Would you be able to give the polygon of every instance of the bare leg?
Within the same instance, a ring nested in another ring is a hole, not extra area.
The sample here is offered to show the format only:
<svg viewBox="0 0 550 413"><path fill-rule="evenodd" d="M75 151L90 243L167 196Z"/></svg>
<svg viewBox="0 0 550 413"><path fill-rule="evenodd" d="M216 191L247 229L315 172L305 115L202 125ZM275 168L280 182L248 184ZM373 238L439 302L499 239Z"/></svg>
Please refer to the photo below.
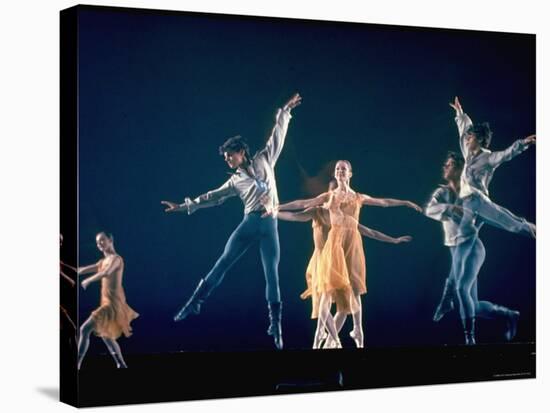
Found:
<svg viewBox="0 0 550 413"><path fill-rule="evenodd" d="M346 320L347 316L347 314L340 312L337 311L334 318L336 328L339 334Z"/></svg>
<svg viewBox="0 0 550 413"><path fill-rule="evenodd" d="M354 339L357 348L364 348L364 338L362 324L362 308L361 299L360 295L357 295L353 298L356 300L356 304L358 309L355 313L352 314L353 324L353 329L350 333L350 337Z"/></svg>
<svg viewBox="0 0 550 413"><path fill-rule="evenodd" d="M95 325L93 320L90 316L80 328L80 335L78 343L78 369L80 370L81 365L89 346L90 336L94 329Z"/></svg>
<svg viewBox="0 0 550 413"><path fill-rule="evenodd" d="M115 361L117 368L127 368L127 366L122 355L120 347L117 341L113 339L103 338L102 338L109 351L111 355Z"/></svg>
<svg viewBox="0 0 550 413"><path fill-rule="evenodd" d="M336 330L338 334L339 334L346 320L347 316L347 314L342 312L337 311L334 317L334 321ZM326 341L323 347L324 348L335 348L336 346L334 342L330 336L329 336Z"/></svg>
<svg viewBox="0 0 550 413"><path fill-rule="evenodd" d="M321 332L326 328L329 334L329 337L336 343L336 347L340 349L341 345L338 337L338 333L335 326L334 320L330 312L331 300L325 292L320 296L319 307L318 326L317 329L314 344L314 348L319 348L320 344Z"/></svg>
<svg viewBox="0 0 550 413"><path fill-rule="evenodd" d="M322 320L319 316L317 320L317 325L314 337L314 340L312 348L317 349L321 348L322 343L327 337L325 330L325 325Z"/></svg>

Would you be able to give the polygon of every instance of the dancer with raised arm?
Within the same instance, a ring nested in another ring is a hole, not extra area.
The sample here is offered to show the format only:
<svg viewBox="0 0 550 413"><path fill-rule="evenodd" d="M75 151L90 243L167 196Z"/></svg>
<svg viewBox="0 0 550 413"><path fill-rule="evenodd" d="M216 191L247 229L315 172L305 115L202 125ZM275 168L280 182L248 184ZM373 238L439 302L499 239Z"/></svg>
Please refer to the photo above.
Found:
<svg viewBox="0 0 550 413"><path fill-rule="evenodd" d="M365 194L356 193L350 186L352 171L351 163L345 160L341 160L336 163L334 175L338 185L335 190L324 193L311 200L295 202L295 206L306 208L324 205L329 211L331 228L328 234L326 243L319 259L317 272L318 276L317 291L319 295L319 316L326 321L326 327L329 333L329 338L337 347L339 342L337 333L344 323L347 316L351 311L353 322L353 329L350 335L354 340L357 347L361 349L364 345L364 338L362 324L362 312L361 295L366 294L366 266L361 236L358 230L358 221L361 205L369 205L387 207L406 206L414 209L418 212L422 212L422 208L412 202L393 199L375 198ZM337 304L337 312L334 319L328 317L332 301Z"/></svg>
<svg viewBox="0 0 550 413"><path fill-rule="evenodd" d="M464 165L464 161L461 156L453 152L449 152L443 166L443 179L447 182L435 191L425 209L425 215L442 223L444 238L444 245L448 246L451 254L451 267L450 272L445 282L443 293L432 320L437 322L448 312L454 309L454 300L458 303L464 332L466 345L472 345L476 343L475 336L475 317L492 319L497 318L505 319L507 325L505 336L506 341L512 340L516 333L519 316L519 312L492 303L488 301L479 301L478 294L477 277L485 259L485 248L478 236L478 231L482 223L477 223L473 220L461 224L463 217L462 201L459 196L460 190L460 179Z"/></svg>
<svg viewBox="0 0 550 413"><path fill-rule="evenodd" d="M272 336L277 349L283 349L282 325L281 327L282 307L280 294L278 269L280 250L276 217L262 218L262 214L271 209L279 203L274 168L283 148L292 110L302 102L299 94L295 94L277 113L274 127L265 147L251 157L247 143L239 136L228 139L219 149L229 167L235 171L229 179L218 189L206 193L193 200L186 198L183 204L166 201L161 202L167 206L166 212L184 211L190 214L198 209L219 205L232 196L239 196L244 204L244 218L227 241L224 251L208 274L200 280L195 290L187 302L175 316L174 321L181 321L191 314L199 314L203 303L222 281L226 273L243 254L254 244L259 246L266 283L265 295L268 305L270 325L267 333Z"/></svg>
<svg viewBox="0 0 550 413"><path fill-rule="evenodd" d="M99 232L96 237L97 249L103 253L104 257L95 264L79 268L77 274L96 273L80 282L84 290L93 282L101 281L101 294L100 307L93 311L90 316L83 324L80 329L80 336L78 346L78 370L80 368L89 346L91 332L102 338L116 364L117 368L127 368L127 367L117 340L122 334L128 338L132 333L131 322L140 315L127 305L122 282L124 267L123 258L115 252L113 236L104 232Z"/></svg>
<svg viewBox="0 0 550 413"><path fill-rule="evenodd" d="M455 119L458 129L460 146L465 162L461 177L459 197L462 199L463 215L460 226L468 227L476 216L482 217L483 221L493 226L512 232L525 234L536 238L536 228L534 224L529 222L524 218L518 217L505 208L495 203L490 199L488 188L493 176L494 171L504 162L512 159L524 151L531 145L536 144L536 135L531 135L523 139L518 140L505 150L491 152L488 148L493 134L488 123L473 124L470 118L463 110L458 98L456 96L454 102L450 104L456 115Z"/></svg>
<svg viewBox="0 0 550 413"><path fill-rule="evenodd" d="M318 319L313 346L314 350L322 347L323 340L327 339L328 335L325 330L326 325L326 321L319 317L319 295L317 291L318 281L318 269L320 256L327 239L331 227L329 211L321 206L312 207L300 212L287 212L296 209L305 202L309 202L313 200L303 200L281 204L277 209L281 211L277 213L279 219L288 221L303 222L312 221L314 248L313 254L309 261L306 271L306 279L307 289L300 296L303 300L311 296L312 304L312 308L311 319ZM403 242L409 242L413 238L409 236L403 236L394 238L380 232L358 224L358 229L361 235L384 242L397 244ZM336 180L332 180L329 184L329 192L337 188ZM331 312L324 314L327 318L332 318ZM345 310L340 307L340 314L345 314ZM332 333L337 335L339 330Z"/></svg>

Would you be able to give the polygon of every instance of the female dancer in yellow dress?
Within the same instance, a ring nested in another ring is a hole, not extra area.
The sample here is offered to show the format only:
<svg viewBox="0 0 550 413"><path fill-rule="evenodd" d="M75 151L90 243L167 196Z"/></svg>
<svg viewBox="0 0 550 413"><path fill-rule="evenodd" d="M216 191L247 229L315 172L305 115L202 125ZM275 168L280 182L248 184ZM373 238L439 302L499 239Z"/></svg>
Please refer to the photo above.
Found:
<svg viewBox="0 0 550 413"><path fill-rule="evenodd" d="M118 368L127 368L119 345L116 340L123 334L128 338L132 331L130 324L133 319L137 318L139 314L127 305L124 291L122 285L122 280L124 268L124 262L121 256L116 253L113 242L113 237L101 231L96 237L97 248L104 254L104 258L96 263L85 267L79 268L78 273L80 275L92 272L97 273L82 281L81 285L85 289L92 282L101 280L101 294L100 307L93 311L90 316L80 328L80 336L78 346L78 369L80 369L83 360L89 346L90 333L95 332L97 336L101 337L115 361Z"/></svg>
<svg viewBox="0 0 550 413"><path fill-rule="evenodd" d="M300 200L283 204L278 207L282 211L278 213L278 218L283 220L290 221L305 222L311 220L313 232L314 250L313 254L309 261L306 271L306 277L307 289L299 296L303 299L312 298L312 310L311 319L317 319L319 314L319 300L320 296L317 291L319 259L328 237L328 234L331 228L330 215L328 210L320 206L309 208L301 212L286 212L288 211L298 209L306 202L310 202L312 200L304 201ZM387 242L396 244L409 241L413 238L409 236L403 236L396 238L387 235L359 224L358 223L357 227L360 234L379 241ZM314 349L320 348L322 343L327 337L325 329L326 322L317 324L313 346ZM332 180L329 184L329 192L334 190L337 186L336 180ZM332 318L330 313L325 317Z"/></svg>
<svg viewBox="0 0 550 413"><path fill-rule="evenodd" d="M366 268L361 236L358 229L358 221L361 205L369 205L386 207L401 206L406 206L422 213L422 208L410 201L382 198L374 198L368 195L357 193L350 188L350 181L352 174L352 167L349 161L341 160L336 163L335 170L335 176L337 183L337 188L322 194L312 200L296 201L295 205L306 209L322 205L329 211L331 229L328 233L327 240L318 259L316 273L317 280L314 292L319 295L318 311L320 327L317 331L321 331L326 327L329 334L329 338L336 348L340 346L338 333L345 321L347 314L351 313L353 320L353 329L350 335L359 349L363 347L362 311L361 296L366 293ZM332 301L337 304L337 312L335 318L329 317Z"/></svg>

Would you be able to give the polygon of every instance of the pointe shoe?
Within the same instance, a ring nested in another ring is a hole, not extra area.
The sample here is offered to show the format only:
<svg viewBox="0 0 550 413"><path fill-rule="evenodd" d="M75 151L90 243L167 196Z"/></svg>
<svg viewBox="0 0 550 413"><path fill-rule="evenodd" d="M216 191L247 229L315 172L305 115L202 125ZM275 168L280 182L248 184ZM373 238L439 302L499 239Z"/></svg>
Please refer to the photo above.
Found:
<svg viewBox="0 0 550 413"><path fill-rule="evenodd" d="M363 338L362 334L359 334L354 328L351 332L350 330L349 336L353 339L355 343L357 348L363 348Z"/></svg>
<svg viewBox="0 0 550 413"><path fill-rule="evenodd" d="M333 339L331 337L327 337L327 338L322 347L324 349L328 349L335 348L335 344Z"/></svg>
<svg viewBox="0 0 550 413"><path fill-rule="evenodd" d="M446 314L454 309L454 305L452 301L447 301L443 300L445 301L440 302L433 316L433 321L435 322L439 322Z"/></svg>
<svg viewBox="0 0 550 413"><path fill-rule="evenodd" d="M323 348L323 349L327 348L327 344L328 340L323 340L325 339L321 337L321 334L316 334L314 338L312 349L319 349Z"/></svg>
<svg viewBox="0 0 550 413"><path fill-rule="evenodd" d="M326 349L338 349L342 348L342 345L339 338L335 339L337 340L331 339L333 338L329 336L326 341L323 347L321 348Z"/></svg>

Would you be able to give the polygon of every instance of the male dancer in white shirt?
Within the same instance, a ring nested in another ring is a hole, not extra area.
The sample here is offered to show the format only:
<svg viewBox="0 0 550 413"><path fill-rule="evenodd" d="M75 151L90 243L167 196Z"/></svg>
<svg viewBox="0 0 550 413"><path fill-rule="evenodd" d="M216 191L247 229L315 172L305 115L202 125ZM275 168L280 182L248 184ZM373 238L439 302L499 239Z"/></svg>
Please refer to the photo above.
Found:
<svg viewBox="0 0 550 413"><path fill-rule="evenodd" d="M181 204L165 201L161 202L167 206L166 212L186 211L189 215L198 209L219 205L231 196L239 196L244 204L244 218L227 241L224 251L208 274L200 280L192 296L175 316L174 321L181 321L191 314L199 314L201 306L211 293L222 281L226 273L251 245L259 246L266 283L266 299L268 303L270 324L267 333L272 336L277 349L283 349L281 318L282 305L280 295L278 269L280 250L276 217L271 216L263 218L262 214L272 209L279 203L274 169L284 144L292 109L301 104L301 96L296 94L277 112L275 125L265 147L253 156L250 155L247 143L239 136L228 139L219 149L229 167L235 171L229 179L219 188L208 192L192 200L188 198Z"/></svg>
<svg viewBox="0 0 550 413"><path fill-rule="evenodd" d="M511 146L504 150L491 152L488 148L493 134L488 123L474 124L465 112L456 96L454 102L449 104L456 112L455 120L458 128L460 146L465 162L461 177L459 197L462 199L464 212L461 225L468 226L470 221L477 216L481 217L483 221L493 226L512 232L525 234L534 238L536 237L536 228L534 224L527 221L523 218L518 217L505 208L494 203L489 197L488 188L495 170L504 162L510 160L524 151L531 145L536 143L536 135L532 135L514 142Z"/></svg>
<svg viewBox="0 0 550 413"><path fill-rule="evenodd" d="M460 179L465 161L457 153L449 152L443 167L443 179L447 182L435 191L425 209L425 214L429 217L442 222L444 237L444 244L449 247L451 255L451 270L446 280L442 297L433 318L437 322L448 312L454 308L453 300L458 302L461 317L465 335L465 344L470 345L475 344L475 317L492 319L497 318L502 318L506 320L507 326L505 333L505 339L509 341L514 338L520 313L487 301L478 301L477 278L479 271L485 260L485 248L478 236L478 231L483 223L476 223L475 219L461 224L463 214L462 201L459 197L460 189Z"/></svg>

